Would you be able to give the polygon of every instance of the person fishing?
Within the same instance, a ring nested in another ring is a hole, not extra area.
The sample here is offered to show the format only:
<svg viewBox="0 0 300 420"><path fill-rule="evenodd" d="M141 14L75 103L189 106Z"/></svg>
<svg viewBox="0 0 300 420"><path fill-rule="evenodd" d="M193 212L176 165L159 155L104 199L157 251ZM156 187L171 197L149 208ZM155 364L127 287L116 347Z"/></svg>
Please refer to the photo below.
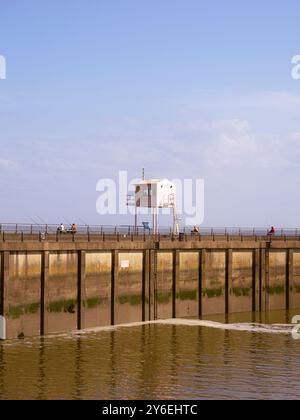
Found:
<svg viewBox="0 0 300 420"><path fill-rule="evenodd" d="M57 232L61 234L66 232L65 229L65 227L63 223L61 223L57 230Z"/></svg>
<svg viewBox="0 0 300 420"><path fill-rule="evenodd" d="M71 229L70 230L72 234L76 234L77 232L77 226L74 222L71 226Z"/></svg>
<svg viewBox="0 0 300 420"><path fill-rule="evenodd" d="M271 235L275 235L275 228L276 227L272 226L268 233L268 235L273 236Z"/></svg>

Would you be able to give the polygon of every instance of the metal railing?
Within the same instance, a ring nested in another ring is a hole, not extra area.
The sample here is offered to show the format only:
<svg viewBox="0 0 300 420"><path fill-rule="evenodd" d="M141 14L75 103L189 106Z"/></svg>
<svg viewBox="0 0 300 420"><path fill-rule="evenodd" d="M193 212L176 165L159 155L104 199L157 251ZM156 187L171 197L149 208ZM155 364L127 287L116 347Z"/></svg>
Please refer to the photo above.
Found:
<svg viewBox="0 0 300 420"><path fill-rule="evenodd" d="M199 232L193 232L193 227L181 227L178 234L201 236L205 237L210 236L216 237L220 236L241 237L252 237L269 236L270 228L250 227L198 227ZM116 226L112 225L76 225L76 235L138 235L154 235L152 228L148 229L143 226L123 225ZM0 234L13 234L34 235L38 234L49 235L56 235L59 231L59 225L55 224L42 224L2 223L0 226ZM276 228L275 233L271 235L274 237L300 237L300 228ZM157 234L165 236L174 235L173 227L159 227ZM71 226L65 225L65 234L72 234Z"/></svg>

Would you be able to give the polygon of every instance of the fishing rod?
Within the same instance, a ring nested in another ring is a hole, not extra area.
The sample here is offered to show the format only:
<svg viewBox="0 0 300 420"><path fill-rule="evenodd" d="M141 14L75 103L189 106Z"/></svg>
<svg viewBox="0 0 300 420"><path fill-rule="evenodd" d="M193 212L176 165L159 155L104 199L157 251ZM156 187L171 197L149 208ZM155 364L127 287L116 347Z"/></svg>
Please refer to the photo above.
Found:
<svg viewBox="0 0 300 420"><path fill-rule="evenodd" d="M30 220L34 223L33 224L39 228L44 228L44 226L43 226L31 217L30 216Z"/></svg>

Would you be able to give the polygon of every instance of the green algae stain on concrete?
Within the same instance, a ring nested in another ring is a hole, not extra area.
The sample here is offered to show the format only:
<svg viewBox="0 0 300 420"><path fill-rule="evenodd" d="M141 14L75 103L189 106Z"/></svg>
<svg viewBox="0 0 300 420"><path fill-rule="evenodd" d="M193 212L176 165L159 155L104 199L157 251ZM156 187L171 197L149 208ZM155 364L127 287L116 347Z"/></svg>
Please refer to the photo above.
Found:
<svg viewBox="0 0 300 420"><path fill-rule="evenodd" d="M203 289L202 295L203 293L203 297L211 298L220 297L223 295L223 288L221 287L219 288L213 288L207 289L209 288Z"/></svg>
<svg viewBox="0 0 300 420"><path fill-rule="evenodd" d="M198 294L197 290L182 290L176 294L176 298L184 301L185 300L197 300L198 296Z"/></svg>
<svg viewBox="0 0 300 420"><path fill-rule="evenodd" d="M277 285L273 286L267 286L265 290L270 295L280 295L285 293L285 286L281 285Z"/></svg>
<svg viewBox="0 0 300 420"><path fill-rule="evenodd" d="M40 311L40 303L36 302L37 303L33 303L26 305L9 306L8 310L6 312L6 317L10 318L11 319L17 319L26 314L34 314Z"/></svg>
<svg viewBox="0 0 300 420"><path fill-rule="evenodd" d="M122 305L122 304L126 304L128 303L131 305L138 305L142 303L142 297L139 295L122 295L118 297L118 303Z"/></svg>
<svg viewBox="0 0 300 420"><path fill-rule="evenodd" d="M249 297L251 289L250 288L242 287L233 287L231 290L232 294L237 297Z"/></svg>
<svg viewBox="0 0 300 420"><path fill-rule="evenodd" d="M75 299L69 299L67 300L62 300L58 301L50 302L47 308L48 312L53 313L67 312L72 313L74 312L74 309L77 303Z"/></svg>

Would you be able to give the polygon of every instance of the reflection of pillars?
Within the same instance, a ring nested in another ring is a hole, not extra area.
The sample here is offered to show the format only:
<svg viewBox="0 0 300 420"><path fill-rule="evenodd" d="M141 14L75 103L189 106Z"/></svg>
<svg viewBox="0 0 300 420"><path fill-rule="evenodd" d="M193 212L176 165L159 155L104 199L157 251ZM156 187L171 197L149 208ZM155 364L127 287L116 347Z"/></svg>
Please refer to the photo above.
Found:
<svg viewBox="0 0 300 420"><path fill-rule="evenodd" d="M85 327L85 292L86 286L85 288L86 270L86 252L81 250L78 253L78 265L77 276L78 274L77 289L77 329L80 330Z"/></svg>
<svg viewBox="0 0 300 420"><path fill-rule="evenodd" d="M179 354L177 334L178 328L178 327L174 325L172 326L171 341L171 353L172 357L171 362L171 370L172 374L171 378L170 385L175 388L177 384L177 378L179 374L179 372L181 372L179 361Z"/></svg>
<svg viewBox="0 0 300 420"><path fill-rule="evenodd" d="M202 296L203 298L203 290L206 279L206 251L207 250L203 249L200 251L199 258L199 282L198 301L198 310L199 318L201 318L203 313Z"/></svg>
<svg viewBox="0 0 300 420"><path fill-rule="evenodd" d="M150 320L150 306L149 285L149 281L150 273L149 269L150 261L150 252L149 250L145 250L144 252L143 250L143 259L142 290L142 321L145 322L146 320Z"/></svg>
<svg viewBox="0 0 300 420"><path fill-rule="evenodd" d="M41 298L40 321L40 335L44 335L47 330L47 303L48 305L47 298L48 294L45 292L48 290L49 268L49 251L43 251L42 254L41 280Z"/></svg>
<svg viewBox="0 0 300 420"><path fill-rule="evenodd" d="M293 250L288 248L286 258L287 258L286 263L286 310L289 310L291 305L289 304L292 302L293 284L293 275L294 271L293 260Z"/></svg>
<svg viewBox="0 0 300 420"><path fill-rule="evenodd" d="M180 265L180 254L179 250L175 250L174 252L173 250L173 265L172 284L172 317L176 319L176 286L179 285Z"/></svg>
<svg viewBox="0 0 300 420"><path fill-rule="evenodd" d="M38 365L39 375L38 398L39 400L43 400L48 396L46 395L45 394L46 379L45 370L45 346L44 337L40 337L39 354L39 367Z"/></svg>
<svg viewBox="0 0 300 420"><path fill-rule="evenodd" d="M230 310L229 299L229 295L230 287L232 287L232 249L227 249L226 252L226 262L225 273L226 271L225 280L225 314L228 314Z"/></svg>
<svg viewBox="0 0 300 420"><path fill-rule="evenodd" d="M253 252L252 261L252 276L253 274L252 283L252 311L255 312L260 310L260 303L259 305L260 299L260 250L256 248Z"/></svg>
<svg viewBox="0 0 300 420"><path fill-rule="evenodd" d="M112 251L112 256L111 277L111 325L115 325L115 288L118 280L119 268L118 270L119 262L119 253L117 250L113 250L115 251Z"/></svg>
<svg viewBox="0 0 300 420"><path fill-rule="evenodd" d="M260 312L266 310L265 304L266 302L266 292L265 288L266 280L266 250L264 249L260 249L260 271L259 292L259 308Z"/></svg>
<svg viewBox="0 0 300 420"><path fill-rule="evenodd" d="M118 370L116 356L116 349L115 351L116 343L116 331L112 330L110 336L110 372L109 385L108 385L110 389L108 393L110 399L115 399L116 390L117 384L117 380Z"/></svg>
<svg viewBox="0 0 300 420"><path fill-rule="evenodd" d="M76 338L75 347L75 359L74 380L74 390L73 395L75 395L77 400L83 399L82 398L81 390L82 386L82 369L83 371L82 362L82 355L83 349L81 348L82 346L82 341L81 337Z"/></svg>
<svg viewBox="0 0 300 420"><path fill-rule="evenodd" d="M0 395L3 400L5 396L4 390L5 392L5 359L4 361L5 355L5 351L4 346L0 345Z"/></svg>

